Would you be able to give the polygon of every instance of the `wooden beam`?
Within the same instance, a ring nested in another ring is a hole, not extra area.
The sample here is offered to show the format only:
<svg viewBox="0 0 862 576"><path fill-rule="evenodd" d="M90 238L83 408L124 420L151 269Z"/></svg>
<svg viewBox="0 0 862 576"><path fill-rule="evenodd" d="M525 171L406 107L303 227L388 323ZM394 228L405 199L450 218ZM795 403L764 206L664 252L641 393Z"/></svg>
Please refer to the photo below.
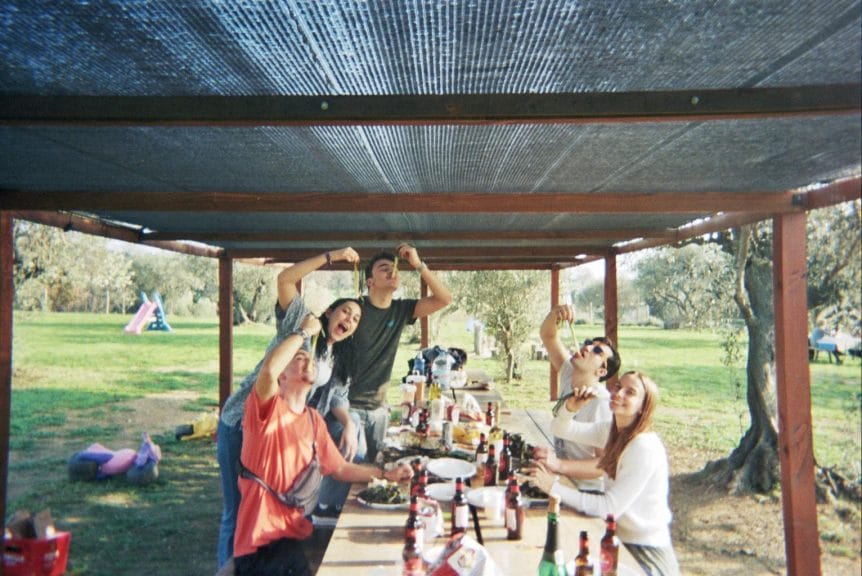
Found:
<svg viewBox="0 0 862 576"><path fill-rule="evenodd" d="M135 244L140 244L180 253L214 258L219 256L221 249L205 246L195 245L174 241L144 241L139 228L110 223L102 219L65 212L42 211L36 210L15 210L10 213L15 218L61 228L66 231L74 231L123 241Z"/></svg>
<svg viewBox="0 0 862 576"><path fill-rule="evenodd" d="M818 114L857 113L860 109L860 83L849 84L666 91L554 93L544 94L359 95L271 96L162 96L0 95L0 124L13 125L112 126L260 126L490 124L652 122L667 121L686 122L752 118L768 118Z"/></svg>
<svg viewBox="0 0 862 576"><path fill-rule="evenodd" d="M807 191L802 195L802 201L806 210L826 207L849 201L857 200L862 198L862 176L838 180L830 183Z"/></svg>
<svg viewBox="0 0 862 576"><path fill-rule="evenodd" d="M713 191L675 192L590 193L576 192L541 193L369 193L347 192L257 192L69 191L0 189L4 209L21 210L139 211L208 213L213 212L243 213L254 212L283 213L332 213L335 205L342 214L371 213L430 213L441 214L514 213L542 214L577 213L584 214L611 213L690 214L694 217L722 212L733 212L744 206L746 212L780 213L803 210L796 193L787 191L718 192Z"/></svg>
<svg viewBox="0 0 862 576"><path fill-rule="evenodd" d="M232 259L224 255L219 258L219 302L218 306L219 324L219 406L221 410L231 393L232 386L233 370L232 354L233 350L233 316Z"/></svg>
<svg viewBox="0 0 862 576"><path fill-rule="evenodd" d="M558 246L477 246L473 247L449 247L421 248L422 259L427 259L429 264L439 260L455 263L460 259L491 262L495 260L512 261L520 258L526 261L551 260L573 261L581 254L599 253L603 255L609 251L607 246L580 246L576 247ZM228 251L232 258L245 258L266 257L287 262L297 262L321 253L319 249L275 249L263 247L234 249ZM332 269L339 269L336 265Z"/></svg>
<svg viewBox="0 0 862 576"><path fill-rule="evenodd" d="M788 575L817 576L821 575L818 523L814 483L814 456L813 451L810 378L808 362L807 315L806 214L778 215L773 224L774 299L775 315L775 343L779 431L778 450L781 467L781 477L786 556Z"/></svg>
<svg viewBox="0 0 862 576"><path fill-rule="evenodd" d="M704 235L722 231L747 224L751 224L772 218L772 214L761 212L731 212L713 216L681 227L673 231L672 239L666 240L656 238L632 241L615 246L615 253L619 254L630 253L666 245L671 245Z"/></svg>
<svg viewBox="0 0 862 576"><path fill-rule="evenodd" d="M550 280L550 310L559 305L560 295L560 276L559 269L551 269ZM559 399L559 382L558 373L553 363L549 362L549 397L551 401Z"/></svg>
<svg viewBox="0 0 862 576"><path fill-rule="evenodd" d="M429 319L427 315L420 318L420 348L423 349L428 348L429 344ZM427 283L420 277L420 298L425 298L429 293L429 289Z"/></svg>
<svg viewBox="0 0 862 576"><path fill-rule="evenodd" d="M206 242L308 242L310 238L317 242L386 242L449 241L453 240L476 241L515 240L554 240L558 241L573 240L621 240L640 237L657 239L674 240L677 233L672 229L629 228L625 229L553 230L514 230L508 229L486 230L453 230L418 233L406 230L385 232L373 231L318 230L248 231L239 232L226 230L198 231L148 231L141 234L143 242L184 240Z"/></svg>
<svg viewBox="0 0 862 576"><path fill-rule="evenodd" d="M605 260L604 297L604 314L605 336L613 342L615 347L619 350L618 329L618 287L616 257L610 254ZM607 381L608 384L615 382L616 376Z"/></svg>
<svg viewBox="0 0 862 576"><path fill-rule="evenodd" d="M14 256L13 233L13 220L10 212L0 211L0 456L0 517L5 530L10 434L12 371L13 302L14 302L13 274ZM0 556L5 548L5 539L0 539Z"/></svg>

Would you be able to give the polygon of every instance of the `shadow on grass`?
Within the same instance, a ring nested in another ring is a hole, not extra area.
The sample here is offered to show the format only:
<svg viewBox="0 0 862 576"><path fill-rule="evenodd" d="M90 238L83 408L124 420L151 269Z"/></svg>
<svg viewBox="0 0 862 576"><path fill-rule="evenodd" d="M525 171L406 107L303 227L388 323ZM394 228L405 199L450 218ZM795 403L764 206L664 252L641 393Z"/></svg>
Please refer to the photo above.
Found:
<svg viewBox="0 0 862 576"><path fill-rule="evenodd" d="M70 482L67 476L65 461L55 463L44 471L47 478L37 489L12 503L10 510L20 509L39 510L49 506L60 530L72 531L72 547L67 574L95 576L122 575L210 575L216 572L215 550L221 507L221 494L214 442L207 440L180 442L169 436L154 436L154 440L163 449L159 480L149 486L132 486L121 476L97 482Z"/></svg>

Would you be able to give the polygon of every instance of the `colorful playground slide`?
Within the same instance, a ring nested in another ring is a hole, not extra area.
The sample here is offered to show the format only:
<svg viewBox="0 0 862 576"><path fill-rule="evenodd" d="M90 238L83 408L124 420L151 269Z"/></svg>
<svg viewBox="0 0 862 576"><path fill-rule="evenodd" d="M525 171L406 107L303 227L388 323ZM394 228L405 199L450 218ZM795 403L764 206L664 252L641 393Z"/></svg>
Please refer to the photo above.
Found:
<svg viewBox="0 0 862 576"><path fill-rule="evenodd" d="M124 327L124 332L131 334L140 334L143 328L153 317L158 304L147 299L141 305L132 320Z"/></svg>

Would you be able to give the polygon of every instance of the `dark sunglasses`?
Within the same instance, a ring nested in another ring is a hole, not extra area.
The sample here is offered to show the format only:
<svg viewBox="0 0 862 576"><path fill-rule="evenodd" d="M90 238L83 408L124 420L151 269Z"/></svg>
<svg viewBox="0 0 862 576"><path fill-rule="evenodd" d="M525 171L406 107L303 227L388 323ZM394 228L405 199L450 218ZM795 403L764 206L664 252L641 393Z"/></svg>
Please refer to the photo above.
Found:
<svg viewBox="0 0 862 576"><path fill-rule="evenodd" d="M590 348L590 351L603 357L607 355L606 351L602 348L601 344L597 343L598 342L591 339L587 339L583 341L582 347L587 347L592 345L596 342L596 346Z"/></svg>

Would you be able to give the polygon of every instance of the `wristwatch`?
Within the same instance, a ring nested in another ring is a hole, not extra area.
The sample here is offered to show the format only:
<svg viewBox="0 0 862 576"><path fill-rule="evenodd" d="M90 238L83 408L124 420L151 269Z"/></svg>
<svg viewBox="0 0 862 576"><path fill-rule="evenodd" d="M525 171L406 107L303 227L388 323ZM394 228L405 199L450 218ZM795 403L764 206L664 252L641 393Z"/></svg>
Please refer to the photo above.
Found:
<svg viewBox="0 0 862 576"><path fill-rule="evenodd" d="M295 335L300 335L300 337L304 340L306 340L310 338L310 333L304 328L299 328L295 330L289 335L297 334Z"/></svg>

